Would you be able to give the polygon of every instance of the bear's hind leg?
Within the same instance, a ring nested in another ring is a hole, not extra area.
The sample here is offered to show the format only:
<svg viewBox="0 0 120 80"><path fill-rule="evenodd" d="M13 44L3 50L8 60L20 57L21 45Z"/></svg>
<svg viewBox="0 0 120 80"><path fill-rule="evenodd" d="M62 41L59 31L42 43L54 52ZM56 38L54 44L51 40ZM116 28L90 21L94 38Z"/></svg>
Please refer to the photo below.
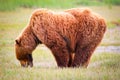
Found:
<svg viewBox="0 0 120 80"><path fill-rule="evenodd" d="M82 48L78 45L77 44L75 55L74 60L72 64L72 67L87 67L89 63L91 56L93 53L95 49L98 44L96 43L92 43L94 44L90 44L85 47Z"/></svg>

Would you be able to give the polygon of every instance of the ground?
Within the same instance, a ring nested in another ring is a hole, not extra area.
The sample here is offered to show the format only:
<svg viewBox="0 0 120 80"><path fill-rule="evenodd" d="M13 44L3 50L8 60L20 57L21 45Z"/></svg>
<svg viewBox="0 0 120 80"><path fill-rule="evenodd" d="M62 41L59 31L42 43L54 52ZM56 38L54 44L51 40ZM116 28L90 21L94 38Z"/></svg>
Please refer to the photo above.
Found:
<svg viewBox="0 0 120 80"><path fill-rule="evenodd" d="M79 68L64 68L62 69L57 67L56 63L49 49L45 48L45 46L43 45L38 46L36 50L33 53L34 63L34 67L32 68L21 68L21 67L15 56L14 49L14 40L18 35L27 23L31 13L32 13L33 9L21 9L17 11L7 12L0 12L0 80L18 80L16 79L23 80L49 80L47 79L52 80L84 80L82 79L89 80L119 80L120 76L119 77L120 73L120 54L119 50L118 52L110 51L112 52L104 52L106 51L99 52L98 48L95 52L92 57L89 65L87 69ZM109 27L102 42L99 47L102 46L106 47L109 46L120 46L120 26L107 26ZM113 20L114 21L120 20L120 14L119 16L120 10L119 12L120 7L114 7L111 9L110 10L106 7L102 8L98 7L90 7L88 8L92 8L93 11L97 12L107 19L108 23L109 22ZM11 16L15 15L14 16L14 17Z"/></svg>

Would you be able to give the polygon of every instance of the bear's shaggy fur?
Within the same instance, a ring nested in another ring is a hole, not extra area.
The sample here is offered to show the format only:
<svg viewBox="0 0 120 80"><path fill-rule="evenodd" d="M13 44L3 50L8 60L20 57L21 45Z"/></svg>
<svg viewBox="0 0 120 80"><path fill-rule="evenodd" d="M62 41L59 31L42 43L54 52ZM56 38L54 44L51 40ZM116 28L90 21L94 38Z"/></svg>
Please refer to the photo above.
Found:
<svg viewBox="0 0 120 80"><path fill-rule="evenodd" d="M106 30L106 24L103 18L87 9L83 9L75 8L74 9L70 9L63 12L55 12L45 9L41 9L34 12L30 19L30 21L28 25L23 31L21 34L16 40L15 48L16 54L17 59L20 60L21 65L26 67L30 65L31 66L33 66L32 52L36 47L39 44L45 44L52 52L56 60L58 66L61 67L78 67L80 66L87 67L88 65L92 54L95 49L101 41Z"/></svg>

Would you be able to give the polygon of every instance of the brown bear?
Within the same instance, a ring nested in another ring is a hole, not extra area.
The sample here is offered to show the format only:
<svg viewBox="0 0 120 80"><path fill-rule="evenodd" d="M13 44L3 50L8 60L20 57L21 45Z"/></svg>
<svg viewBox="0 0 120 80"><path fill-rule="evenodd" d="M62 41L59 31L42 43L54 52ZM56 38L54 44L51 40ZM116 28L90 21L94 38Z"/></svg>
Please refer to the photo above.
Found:
<svg viewBox="0 0 120 80"><path fill-rule="evenodd" d="M32 51L35 49L38 44L44 44L51 50L59 67L78 67L82 66L83 67L87 67L88 65L92 54L95 49L101 41L103 37L106 30L106 24L103 18L87 9L73 8L74 9L70 9L63 12L54 12L50 10L45 9L41 9L34 12L31 17L29 23L25 29L23 31L20 36L16 39L15 50L17 59L20 61L21 65L21 66L26 67L31 66L32 68L33 64Z"/></svg>

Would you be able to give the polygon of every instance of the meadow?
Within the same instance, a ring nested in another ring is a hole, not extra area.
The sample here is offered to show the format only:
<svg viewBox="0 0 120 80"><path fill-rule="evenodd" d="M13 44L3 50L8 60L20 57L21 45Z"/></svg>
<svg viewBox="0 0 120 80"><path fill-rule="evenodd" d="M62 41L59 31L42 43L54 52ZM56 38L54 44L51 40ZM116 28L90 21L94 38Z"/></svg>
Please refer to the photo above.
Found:
<svg viewBox="0 0 120 80"><path fill-rule="evenodd" d="M101 52L103 53L97 52L98 53L95 52L92 57L89 65L88 68L58 68L55 61L53 56L52 55L50 50L43 45L39 45L33 53L34 65L34 67L32 68L22 68L20 65L18 60L16 59L14 49L14 41L19 34L22 30L27 24L29 20L29 18L31 14L35 9L23 8L19 8L13 11L6 11L4 12L0 11L0 80L119 80L120 78L120 52L117 53L113 52ZM120 6L113 6L111 10L107 7L95 7L92 6L88 8L90 8L95 12L99 13L101 15L106 19L108 27L107 31L102 42L99 46L120 46L120 25L117 25L112 22L120 23L120 17L119 12ZM60 11L65 9L52 9L56 11L58 10Z"/></svg>
<svg viewBox="0 0 120 80"><path fill-rule="evenodd" d="M54 8L58 9L65 8L69 8L76 7L81 5L82 6L87 6L85 5L90 6L109 6L111 9L112 5L120 5L120 0L0 0L0 11L10 11L15 10L20 7L29 8L35 8L39 7L46 8Z"/></svg>

